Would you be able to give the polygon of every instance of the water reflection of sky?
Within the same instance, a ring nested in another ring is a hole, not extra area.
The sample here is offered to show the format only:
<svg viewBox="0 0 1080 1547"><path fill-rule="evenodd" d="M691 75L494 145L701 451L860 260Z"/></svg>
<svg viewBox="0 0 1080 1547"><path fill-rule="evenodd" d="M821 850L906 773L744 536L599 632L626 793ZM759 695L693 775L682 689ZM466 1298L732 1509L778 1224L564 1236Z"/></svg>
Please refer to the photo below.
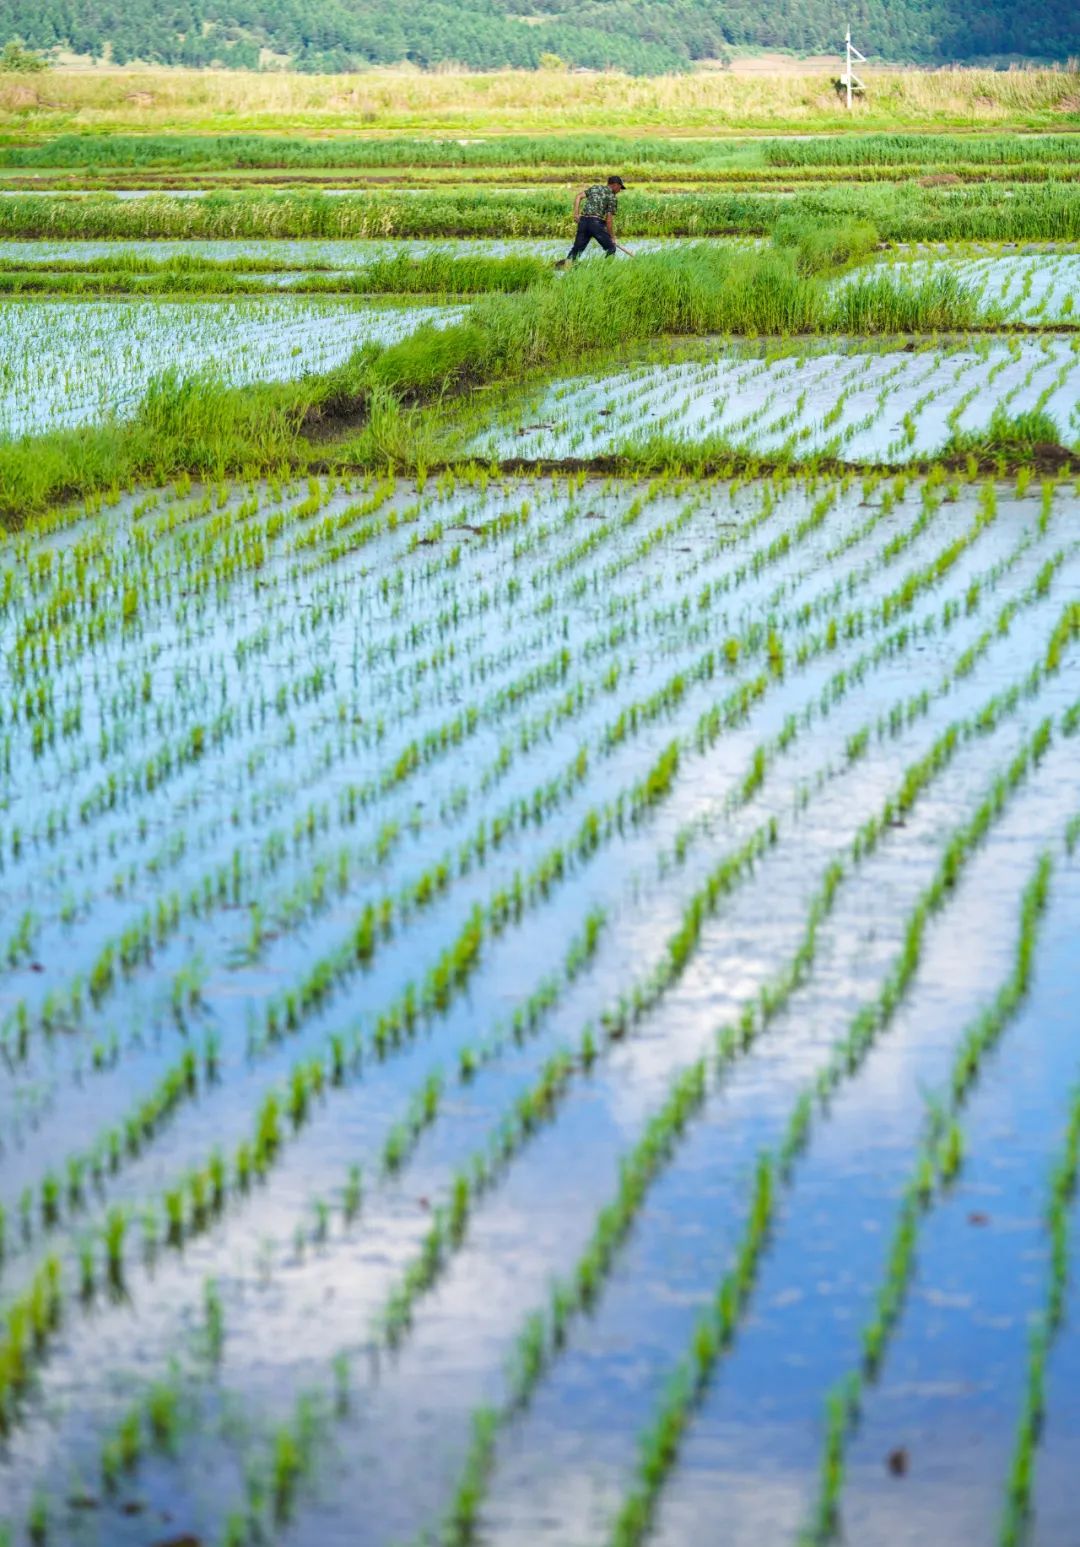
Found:
<svg viewBox="0 0 1080 1547"><path fill-rule="evenodd" d="M216 1229L130 1278L131 1305L75 1310L42 1374L42 1403L14 1436L3 1482L25 1508L32 1480L44 1474L96 1483L101 1436L170 1356L196 1368L177 1457L154 1459L118 1499L72 1524L72 1540L130 1547L179 1524L212 1540L244 1497L245 1471L305 1390L328 1393L331 1357L348 1356L350 1410L326 1424L316 1476L285 1539L308 1545L400 1542L436 1518L464 1458L473 1408L503 1394L505 1361L526 1312L573 1266L635 1140L677 1068L710 1049L714 1034L794 949L823 868L954 715L970 713L1027 669L1080 575L1074 555L1048 598L1032 603L955 689L848 770L843 748L861 724L940 678L1066 534L1051 526L977 610L892 657L864 691L842 697L773 769L760 795L737 812L725 804L755 745L869 645L845 639L827 662L790 670L747 727L686 758L670 802L627 830L488 951L473 987L433 1029L323 1103L268 1179ZM854 1361L927 1098L942 1085L958 1032L994 989L1008 964L1021 886L1078 801L1073 744L1060 736L994 831L929 938L916 987L855 1081L839 1091L787 1194L744 1328L697 1415L660 1514L658 1540L672 1547L722 1528L731 1542L792 1541L814 1494L825 1392ZM970 740L879 852L846 882L821 933L816 973L714 1096L654 1186L605 1292L500 1448L483 1533L492 1543L601 1541L634 1464L636 1440L738 1238L756 1154L778 1138L794 1100L894 958L902 919L930 875L943 840L1046 713L1060 713L1078 692L1069 665L1031 701L1022 700L991 735ZM844 1522L853 1541L902 1543L941 1520L953 1541L990 1539L1018 1406L1026 1319L1042 1293L1041 1191L1076 1065L1071 956L1080 899L1077 869L1061 862L1034 994L970 1099L968 1162L957 1189L926 1220L914 1290L852 1452ZM342 986L331 1013L259 1059L244 1057L247 1011L349 927L355 897L268 944L257 967L228 964L245 919L193 923L183 946L208 952L207 1005L225 1032L225 1079L118 1178L109 1196L136 1208L219 1140L234 1145L257 1101L299 1056L320 1052L329 1026L362 1023L452 937L462 907L573 832L596 793L633 785L674 734L688 734L717 687L697 683L672 717L596 763L596 781L385 947L370 972ZM566 1043L660 952L687 899L719 857L773 813L785 835L703 930L699 957L657 1013L597 1063L478 1209L466 1244L396 1355L373 1352L384 1298L417 1247L448 1182L559 1045ZM603 900L611 919L594 971L573 988L539 1035L447 1095L447 1109L399 1180L379 1175L379 1147L416 1084L495 1026L566 950L590 907ZM1070 1547L1060 1490L1075 1426L1076 1337L1069 1324L1054 1355L1039 1524L1048 1547ZM738 603L753 618L782 579L791 586L776 608L796 608L829 583L823 551L867 517L855 485L813 546L747 583ZM132 1096L176 1047L150 982L136 980L123 1000L133 1033L116 1081ZM656 606L727 572L728 554L683 574L716 532L712 498L679 535L692 553L655 552ZM64 1094L79 1075L63 1042L32 1073L57 1079L58 1103L5 1159L7 1178L64 1150ZM891 571L861 571L885 534L855 545L849 558L866 609L972 516L965 499ZM401 883L470 829L477 811L444 826L428 811L407 846L357 888ZM951 576L957 595L994 561L1006 561L1039 505L1001 495L1001 517ZM368 1193L362 1220L313 1243L315 1200L337 1204L350 1163L363 1161ZM640 644L632 693L641 697L699 651L661 629ZM235 596L209 649L231 661L233 641L292 603L269 587L267 597ZM275 773L298 805L326 711L315 701ZM225 1357L218 1373L197 1362L205 1278L217 1280L225 1306ZM498 798L522 794L572 756L578 730L508 776ZM348 610L309 646L322 660L349 663L355 636ZM185 798L229 789L194 775L152 807L163 827ZM715 822L660 878L656 854L708 812ZM445 711L435 694L389 731L389 751ZM433 810L462 780L462 759L424 788ZM578 722L594 745L614 709L605 699ZM892 1478L882 1460L899 1443L911 1453L908 1476ZM470 747L469 772L497 753L501 730ZM583 606L568 636L576 650L599 629ZM485 557L466 548L464 586L484 579ZM267 692L289 665L284 648L266 658ZM937 593L914 609L918 627L941 615ZM366 594L355 570L340 581L358 610ZM372 615L368 639L390 637L393 620ZM19 1257L5 1265L5 1289L27 1270ZM126 817L102 827L124 849ZM670 520L679 502L666 496L652 518ZM53 963L64 936L45 933ZM147 1514L121 1512L137 1493Z"/></svg>

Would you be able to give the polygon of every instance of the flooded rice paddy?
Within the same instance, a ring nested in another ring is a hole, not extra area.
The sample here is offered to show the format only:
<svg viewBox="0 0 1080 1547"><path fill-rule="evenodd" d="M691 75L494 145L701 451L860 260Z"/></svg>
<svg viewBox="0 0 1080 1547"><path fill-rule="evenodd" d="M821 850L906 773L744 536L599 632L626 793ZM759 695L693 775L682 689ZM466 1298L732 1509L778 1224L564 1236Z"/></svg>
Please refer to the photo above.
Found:
<svg viewBox="0 0 1080 1547"><path fill-rule="evenodd" d="M470 443L473 454L497 458L587 458L635 447L660 434L679 444L713 438L742 451L779 458L822 454L850 461L900 463L933 455L958 434L983 431L994 417L1036 411L1050 416L1061 444L1074 445L1080 435L1079 336L1072 331L1080 256L1068 247L1039 251L1034 245L1021 251L911 247L878 267L900 290L934 272L959 275L987 320L982 332L963 337L775 341L757 348L718 338L673 356L608 368L602 378L579 377L548 382L523 406L514 402ZM133 300L12 298L0 303L0 436L14 436L132 413L155 377L168 367L182 377L208 369L232 383L291 378L332 368L365 342L392 343L424 322L456 322L467 305L403 304L400 299L249 297L230 300L137 298L140 282L153 274L132 271ZM565 241L10 242L0 243L0 266L21 272L100 264L102 273L125 261L167 262L180 258L221 265L277 291L323 273L348 274L395 255L561 256ZM639 252L679 244L645 240L634 245ZM831 283L843 285L867 272L858 268ZM1009 334L1012 325L1038 331Z"/></svg>
<svg viewBox="0 0 1080 1547"><path fill-rule="evenodd" d="M690 358L672 363L645 362L603 375L552 381L475 440L476 454L495 457L587 458L638 447L659 435L688 444L715 436L733 447L765 456L789 457L819 453L853 462L901 463L938 454L954 434L987 429L994 414L1046 413L1065 445L1080 439L1080 339L1045 335L1037 339L986 337L943 342L927 339L903 349L867 345L857 340L770 348L694 350Z"/></svg>
<svg viewBox="0 0 1080 1547"><path fill-rule="evenodd" d="M0 436L16 436L132 414L152 382L168 370L181 379L204 372L235 386L262 380L284 380L333 368L366 342L392 343L425 322L444 325L457 319L461 310L440 307L374 306L259 297L255 300L182 302L162 301L8 301L0 314Z"/></svg>
<svg viewBox="0 0 1080 1547"><path fill-rule="evenodd" d="M1063 322L1074 318L1080 284L1080 253L1066 250L1034 254L996 253L961 257L912 255L896 267L910 279L917 279L933 271L954 270L984 305L996 308L1005 320L1031 324Z"/></svg>
<svg viewBox="0 0 1080 1547"><path fill-rule="evenodd" d="M7 544L0 583L0 892L0 1198L0 1513L11 1539L131 1547L157 1542L627 1544L651 1532L670 1547L723 1529L728 1542L995 1540L1023 1505L1042 1547L1068 1547L1073 1518L1060 1504L1080 1433L1074 1188L1079 1132L1074 945L1080 921L1080 496L1071 480L956 481L940 470L925 477L749 481L367 480L144 491L71 522L52 517ZM1058 343L1040 378L1040 390L1073 359Z"/></svg>

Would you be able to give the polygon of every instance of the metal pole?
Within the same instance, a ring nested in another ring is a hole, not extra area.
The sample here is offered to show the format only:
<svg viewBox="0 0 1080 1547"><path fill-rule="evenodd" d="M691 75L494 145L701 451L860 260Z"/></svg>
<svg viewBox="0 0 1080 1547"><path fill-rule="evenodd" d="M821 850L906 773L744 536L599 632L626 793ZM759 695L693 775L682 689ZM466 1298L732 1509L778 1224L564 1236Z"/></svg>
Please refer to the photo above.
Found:
<svg viewBox="0 0 1080 1547"><path fill-rule="evenodd" d="M848 27L846 34L846 87L847 109L852 110L852 57L850 27Z"/></svg>

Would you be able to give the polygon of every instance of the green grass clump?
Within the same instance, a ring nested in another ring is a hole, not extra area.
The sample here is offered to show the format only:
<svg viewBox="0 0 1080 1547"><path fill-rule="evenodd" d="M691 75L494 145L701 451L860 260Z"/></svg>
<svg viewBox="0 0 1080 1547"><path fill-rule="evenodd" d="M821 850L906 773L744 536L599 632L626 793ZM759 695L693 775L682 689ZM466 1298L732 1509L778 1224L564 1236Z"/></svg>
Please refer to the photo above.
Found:
<svg viewBox="0 0 1080 1547"><path fill-rule="evenodd" d="M876 227L870 221L850 219L835 225L823 224L803 216L786 216L778 222L772 233L774 243L779 249L793 251L797 269L801 274L809 275L838 270L868 257L878 247L879 237Z"/></svg>
<svg viewBox="0 0 1080 1547"><path fill-rule="evenodd" d="M749 155L736 143L721 144L659 139L628 140L606 135L497 136L477 141L448 137L361 139L352 136L333 139L244 134L188 135L169 134L111 135L67 133L30 145L9 145L0 150L0 167L95 169L165 167L194 171L269 168L438 168L546 166L626 166L656 163L683 166L725 164L733 160L757 159L755 146Z"/></svg>
<svg viewBox="0 0 1080 1547"><path fill-rule="evenodd" d="M1052 416L1040 409L1029 409L1013 414L996 407L986 428L979 431L955 431L943 449L942 454L957 457L972 454L982 457L992 457L1001 454L1012 457L1027 452L1038 446L1060 447L1061 431Z"/></svg>
<svg viewBox="0 0 1080 1547"><path fill-rule="evenodd" d="M987 320L986 311L955 270L944 269L930 273L913 284L888 270L860 274L835 290L827 313L828 327L844 332L870 336L884 334L935 332L969 328Z"/></svg>

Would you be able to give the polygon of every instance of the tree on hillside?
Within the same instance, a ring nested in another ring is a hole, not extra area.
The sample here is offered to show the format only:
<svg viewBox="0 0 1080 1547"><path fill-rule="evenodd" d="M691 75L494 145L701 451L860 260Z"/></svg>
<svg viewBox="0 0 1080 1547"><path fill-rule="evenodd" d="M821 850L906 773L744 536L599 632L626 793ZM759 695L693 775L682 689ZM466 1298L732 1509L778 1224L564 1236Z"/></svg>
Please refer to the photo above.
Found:
<svg viewBox="0 0 1080 1547"><path fill-rule="evenodd" d="M543 57L555 55L571 66L649 74L687 70L698 60L724 57L733 46L815 53L838 50L848 21L874 59L928 64L1011 56L1065 59L1080 54L1080 7L1075 0L775 0L766 8L757 0L33 0L0 0L0 37L21 38L22 51L62 48L93 57L203 66L215 63L254 67L264 47L304 70L344 70L409 61L425 69L451 60L472 69L539 68Z"/></svg>
<svg viewBox="0 0 1080 1547"><path fill-rule="evenodd" d="M49 61L40 54L26 47L21 38L15 37L9 40L0 51L0 72L27 74L41 73L49 68Z"/></svg>

